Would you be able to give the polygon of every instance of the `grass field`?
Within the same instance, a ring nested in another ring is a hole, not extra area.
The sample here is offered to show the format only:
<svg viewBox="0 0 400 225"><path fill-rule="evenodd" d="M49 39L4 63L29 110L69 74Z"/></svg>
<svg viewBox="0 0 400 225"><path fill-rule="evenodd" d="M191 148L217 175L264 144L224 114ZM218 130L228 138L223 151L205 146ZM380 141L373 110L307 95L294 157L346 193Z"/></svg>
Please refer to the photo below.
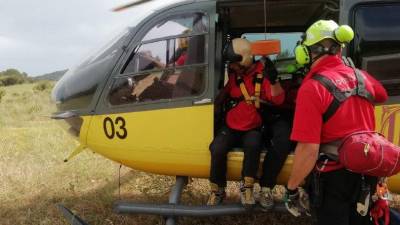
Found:
<svg viewBox="0 0 400 225"><path fill-rule="evenodd" d="M54 225L67 224L57 209L56 204L61 203L71 209L91 225L142 225L163 224L163 218L159 216L133 215L117 215L112 212L112 203L120 199L141 202L167 202L169 191L174 182L174 178L165 176L153 175L123 167L119 170L119 165L88 151L82 153L66 164L62 161L77 145L76 140L67 133L60 125L58 121L50 120L49 115L56 109L50 100L50 88L43 90L36 90L37 84L25 84L1 88L5 93L0 102L0 225ZM311 223L308 218L294 218L286 214L259 213L239 216L230 216L215 218L181 218L178 223L184 225L194 224L237 225L235 224L303 225ZM208 182L203 179L194 179L184 191L182 202L189 204L198 204L205 203L207 198ZM229 183L228 201L239 201L237 189L237 183Z"/></svg>

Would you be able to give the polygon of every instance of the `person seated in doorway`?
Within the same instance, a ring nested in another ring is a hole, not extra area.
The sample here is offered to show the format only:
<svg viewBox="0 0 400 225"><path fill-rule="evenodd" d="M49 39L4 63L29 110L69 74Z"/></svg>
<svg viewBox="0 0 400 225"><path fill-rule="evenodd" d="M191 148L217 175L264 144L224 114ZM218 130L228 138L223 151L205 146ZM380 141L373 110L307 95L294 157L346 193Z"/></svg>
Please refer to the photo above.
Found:
<svg viewBox="0 0 400 225"><path fill-rule="evenodd" d="M210 145L211 157L210 179L211 192L207 204L210 205L216 205L221 204L225 196L225 189L227 181L226 175L227 171L227 154L234 146L241 145L244 151L241 186L241 203L246 207L254 206L255 202L253 191L253 187L259 163L260 152L262 147L262 136L261 132L262 120L259 112L261 100L268 101L274 104L281 104L284 99L284 92L279 83L274 80L264 79L264 66L262 62L254 62L251 50L251 45L249 41L245 39L237 38L227 44L224 50L224 57L229 63L229 79L226 85L216 98L215 103L216 108L220 107L226 102L230 102L230 109L226 111L225 124L216 134L214 139Z"/></svg>

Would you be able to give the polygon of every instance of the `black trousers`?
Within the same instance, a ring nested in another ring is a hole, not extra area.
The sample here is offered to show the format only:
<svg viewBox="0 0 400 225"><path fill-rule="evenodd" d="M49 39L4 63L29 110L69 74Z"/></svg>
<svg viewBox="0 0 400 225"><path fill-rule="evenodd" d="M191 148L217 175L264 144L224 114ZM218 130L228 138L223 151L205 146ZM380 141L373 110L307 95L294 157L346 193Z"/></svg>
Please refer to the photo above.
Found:
<svg viewBox="0 0 400 225"><path fill-rule="evenodd" d="M270 114L266 119L265 125L266 139L271 140L272 144L268 149L264 159L263 166L263 171L262 175L260 179L260 186L265 187L273 188L276 184L277 177L279 174L285 162L288 155L295 147L295 143L290 141L290 137L292 121L290 116L276 115Z"/></svg>
<svg viewBox="0 0 400 225"><path fill-rule="evenodd" d="M356 211L357 203L361 195L362 179L360 174L353 173L345 169L341 169L335 171L323 173L313 172L308 178L308 190L313 213L314 224L323 225L373 225L372 220L370 222L369 211L366 216L362 216ZM375 191L378 178L365 176L365 184L371 188L371 196ZM370 207L372 203L370 199Z"/></svg>
<svg viewBox="0 0 400 225"><path fill-rule="evenodd" d="M244 157L242 171L242 177L251 177L255 178L258 168L259 163L259 159L262 143L262 136L261 132L257 129L246 131L240 131L234 130L224 126L217 134L212 142L210 146L211 155L210 182L215 183L220 187L226 187L227 179L226 180L227 166L227 154L233 147L238 146L242 146L244 153Z"/></svg>

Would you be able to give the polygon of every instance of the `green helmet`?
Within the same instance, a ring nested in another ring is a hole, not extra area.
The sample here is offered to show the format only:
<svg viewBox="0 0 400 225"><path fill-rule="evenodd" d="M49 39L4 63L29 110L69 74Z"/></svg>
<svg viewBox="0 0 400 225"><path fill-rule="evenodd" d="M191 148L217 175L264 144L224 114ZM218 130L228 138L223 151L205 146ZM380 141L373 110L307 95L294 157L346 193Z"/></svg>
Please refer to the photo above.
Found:
<svg viewBox="0 0 400 225"><path fill-rule="evenodd" d="M306 36L303 42L304 45L309 46L313 45L325 39L331 39L341 44L350 42L353 39L354 35L352 28L346 25L339 26L335 21L331 20L319 20L313 24L308 28L306 32Z"/></svg>
<svg viewBox="0 0 400 225"><path fill-rule="evenodd" d="M354 33L351 27L347 25L343 25L339 26L337 23L332 20L319 20L313 24L308 28L302 41L295 49L295 57L298 64L302 65L306 65L312 63L312 59L310 50L310 46L314 45L325 39L331 39L335 41L343 48L345 43L349 43L354 37ZM321 49L324 50L318 54L331 54L329 49Z"/></svg>

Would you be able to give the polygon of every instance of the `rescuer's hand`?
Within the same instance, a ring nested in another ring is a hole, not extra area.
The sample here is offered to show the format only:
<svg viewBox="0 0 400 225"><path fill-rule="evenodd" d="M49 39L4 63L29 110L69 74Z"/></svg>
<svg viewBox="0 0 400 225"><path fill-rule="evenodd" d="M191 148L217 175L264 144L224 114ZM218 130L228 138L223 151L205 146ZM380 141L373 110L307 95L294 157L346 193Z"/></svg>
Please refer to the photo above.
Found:
<svg viewBox="0 0 400 225"><path fill-rule="evenodd" d="M309 209L309 199L308 195L305 191L301 191L297 188L294 190L290 190L286 188L286 191L284 199L286 209L294 216L297 217L304 213L309 216L310 216Z"/></svg>
<svg viewBox="0 0 400 225"><path fill-rule="evenodd" d="M267 78L271 84L272 85L276 84L278 75L278 72L273 63L268 57L265 57L264 68L264 77L268 77Z"/></svg>

